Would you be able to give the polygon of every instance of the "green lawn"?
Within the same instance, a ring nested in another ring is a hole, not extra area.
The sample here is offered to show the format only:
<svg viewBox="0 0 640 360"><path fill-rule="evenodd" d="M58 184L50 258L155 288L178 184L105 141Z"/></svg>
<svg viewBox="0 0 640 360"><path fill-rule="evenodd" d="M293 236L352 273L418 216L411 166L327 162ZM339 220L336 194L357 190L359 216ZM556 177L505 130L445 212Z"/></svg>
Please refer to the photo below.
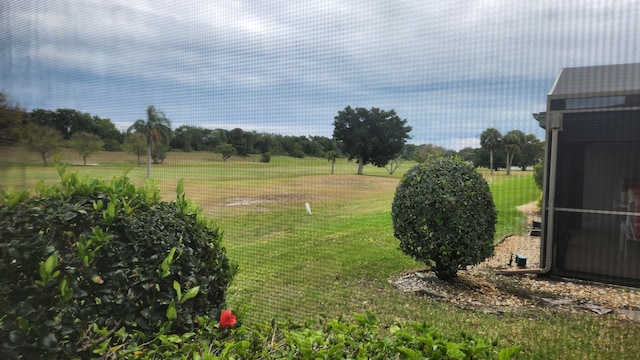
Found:
<svg viewBox="0 0 640 360"><path fill-rule="evenodd" d="M502 173L500 177L494 178L490 188L493 195L495 204L498 210L498 222L496 225L496 237L499 238L510 234L522 232L525 226L524 219L521 212L517 210L517 206L522 205L537 200L540 192L536 186L531 172L512 171L511 176L507 177Z"/></svg>
<svg viewBox="0 0 640 360"><path fill-rule="evenodd" d="M240 270L228 292L228 305L241 313L242 322L251 323L273 319L286 320L316 319L321 313L333 317L369 310L377 315L381 326L387 327L397 322L428 321L445 333L454 335L464 331L496 339L504 346L522 345L527 358L538 359L635 358L639 352L640 327L636 324L605 316L557 313L550 310L527 311L517 314L487 314L477 311L459 309L449 305L398 291L387 279L402 272L424 267L398 250L398 242L393 235L390 207L399 178L412 164L406 163L392 176L383 169L366 166L364 176L356 176L357 164L341 160L336 163L335 175L330 175L331 165L326 159L298 159L275 157L267 164L259 163L257 158L233 158L228 162L222 162L220 156L206 153L170 153L164 165L153 165L152 175L161 188L164 200L173 200L178 179L184 179L187 196L201 205L205 213L217 221L224 233L224 243L231 259L238 263ZM502 171L495 173L491 187L499 216L496 238L524 230L523 216L514 207L536 200L539 194L530 172L515 171L507 178ZM55 168L43 168L37 157L27 153L6 158L0 162L2 187L32 186L39 179L54 183L57 178ZM146 172L132 155L102 153L88 159L97 166L71 166L73 170L95 177L108 178L125 173L137 182L143 183ZM71 152L62 156L63 161L76 162ZM308 216L303 205L308 202L314 215Z"/></svg>

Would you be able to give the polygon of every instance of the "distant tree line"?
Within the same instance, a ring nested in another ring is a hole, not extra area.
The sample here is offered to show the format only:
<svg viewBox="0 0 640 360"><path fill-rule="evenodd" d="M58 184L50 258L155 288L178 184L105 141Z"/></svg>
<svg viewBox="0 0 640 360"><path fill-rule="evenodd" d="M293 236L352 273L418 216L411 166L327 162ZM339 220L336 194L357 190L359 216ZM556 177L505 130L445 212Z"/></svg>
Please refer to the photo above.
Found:
<svg viewBox="0 0 640 360"><path fill-rule="evenodd" d="M210 129L194 126L184 125L172 130L170 121L163 113L151 106L147 110L147 120L136 120L127 131L120 131L109 118L103 118L76 110L63 108L55 110L35 109L30 112L9 100L7 94L0 91L0 146L24 145L40 154L46 167L48 158L62 147L68 147L76 151L86 165L87 157L97 151L127 151L137 156L139 166L145 156L154 163L162 163L169 151L208 151L222 155L224 162L233 156L261 155L260 161L269 162L272 155L288 156L302 158L306 156L327 158L333 163L340 158L349 158L359 163L359 172L361 172L360 162L388 167L390 174L403 160L423 162L432 157L450 157L457 156L479 167L510 170L512 166L525 169L541 162L544 151L544 143L531 134L527 135L518 130L509 131L504 136L492 127L481 134L481 148L465 148L457 152L434 144L417 145L405 143L411 128L392 111L386 111L376 108L368 109L347 107L335 117L333 138L321 136L296 136L248 131L238 128L230 130L222 129Z"/></svg>
<svg viewBox="0 0 640 360"><path fill-rule="evenodd" d="M477 148L467 147L457 151L431 144L416 145L410 144L405 144L404 151L402 155L402 159L424 162L433 157L458 157L471 163L476 167L482 167L494 170L505 169L508 175L513 166L524 170L529 169L543 161L545 143L532 134L525 135L521 130L514 130L507 132L504 136L497 130L492 127L483 132L480 139L481 147Z"/></svg>
<svg viewBox="0 0 640 360"><path fill-rule="evenodd" d="M174 130L170 129L170 122L162 112L152 107L147 108L147 120L136 120L127 131L120 131L111 120L72 109L63 108L55 110L35 109L30 112L9 100L5 92L0 92L0 146L7 146L23 144L42 155L45 165L51 154L61 147L73 147L74 142L84 161L91 152L95 152L94 147L86 144L92 140L99 150L112 151L128 151L138 156L138 163L149 152L152 163L161 163L166 157L168 151L209 151L222 154L224 161L233 156L247 156L253 154L262 154L261 161L270 160L272 154L302 158L306 156L315 157L327 157L332 151L344 156L336 141L325 136L291 136L242 130L238 127L232 130L220 129L208 129L200 127L184 125Z"/></svg>
<svg viewBox="0 0 640 360"><path fill-rule="evenodd" d="M508 176L512 167L517 167L523 170L543 162L545 143L532 134L525 135L521 130L513 130L509 131L503 135L495 128L489 128L482 133L480 138L481 148L476 150L475 162L478 166L482 166L495 170L502 168L506 170Z"/></svg>
<svg viewBox="0 0 640 360"><path fill-rule="evenodd" d="M269 133L260 133L253 131L247 131L237 128L231 130L219 129L213 129L184 125L174 131L170 143L170 148L174 150L187 151L210 151L223 153L220 149L230 149L229 144L234 150L234 155L241 156L269 153L273 155L280 155L301 158L306 156L315 157L326 157L329 152L339 150L336 142L328 137L318 136L291 136Z"/></svg>

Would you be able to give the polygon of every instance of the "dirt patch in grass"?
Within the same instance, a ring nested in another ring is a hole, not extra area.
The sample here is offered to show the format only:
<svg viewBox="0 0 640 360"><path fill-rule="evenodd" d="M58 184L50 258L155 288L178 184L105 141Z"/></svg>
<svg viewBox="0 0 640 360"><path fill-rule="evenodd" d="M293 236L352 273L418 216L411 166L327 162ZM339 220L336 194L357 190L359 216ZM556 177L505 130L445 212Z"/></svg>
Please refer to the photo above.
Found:
<svg viewBox="0 0 640 360"><path fill-rule="evenodd" d="M211 185L194 183L189 185L189 196L218 217L223 211L232 209L246 211L259 208L263 209L275 206L298 206L304 210L304 202L309 202L312 208L320 204L327 204L350 203L366 197L372 200L387 197L397 185L398 180L393 178L366 178L354 175L312 175L299 178L283 179L269 183L243 182L215 188L212 192Z"/></svg>
<svg viewBox="0 0 640 360"><path fill-rule="evenodd" d="M300 201L309 198L299 194L272 194L274 195L269 195L252 198L237 198L239 197L229 198L225 199L225 206L229 207L238 206L245 206L263 204L269 204L285 202L289 202Z"/></svg>
<svg viewBox="0 0 640 360"><path fill-rule="evenodd" d="M514 259L515 253L527 257L527 267L532 268L539 268L539 254L540 238L531 236L527 233L507 237L496 245L493 257L464 271L460 271L457 278L450 282L439 280L431 270L412 271L389 279L398 289L426 297L432 300L446 302L465 308L491 313L520 312L532 312L550 309L575 313L584 312L600 315L615 316L629 319L640 320L640 289L554 278L535 274L498 275L495 270L516 268ZM535 212L535 202L518 208L527 214L527 224L540 219Z"/></svg>

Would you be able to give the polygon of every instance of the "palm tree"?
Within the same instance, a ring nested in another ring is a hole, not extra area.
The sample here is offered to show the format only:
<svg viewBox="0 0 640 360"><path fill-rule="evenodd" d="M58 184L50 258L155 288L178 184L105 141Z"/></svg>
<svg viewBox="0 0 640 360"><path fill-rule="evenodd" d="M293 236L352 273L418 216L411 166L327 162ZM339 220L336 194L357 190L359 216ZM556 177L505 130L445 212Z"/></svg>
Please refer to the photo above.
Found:
<svg viewBox="0 0 640 360"><path fill-rule="evenodd" d="M335 151L329 151L327 154L327 158L330 163L331 161L331 173L333 176L334 172L334 167L336 160L338 157L339 156L337 152Z"/></svg>
<svg viewBox="0 0 640 360"><path fill-rule="evenodd" d="M507 153L506 162L506 176L510 175L510 169L512 165L513 159L516 153L520 151L524 146L526 142L526 135L522 131L518 130L512 130L507 133L503 138L503 146Z"/></svg>
<svg viewBox="0 0 640 360"><path fill-rule="evenodd" d="M480 141L481 147L489 151L490 155L490 183L492 182L493 170L494 170L493 159L493 152L501 146L502 136L498 130L494 128L488 128L481 134Z"/></svg>
<svg viewBox="0 0 640 360"><path fill-rule="evenodd" d="M146 137L147 147L147 177L149 180L151 173L151 166L152 146L155 152L159 152L159 144L164 140L169 141L172 132L170 120L165 115L162 111L158 111L152 104L147 109L147 120L137 120L134 124L129 127L128 132L134 131L142 133Z"/></svg>

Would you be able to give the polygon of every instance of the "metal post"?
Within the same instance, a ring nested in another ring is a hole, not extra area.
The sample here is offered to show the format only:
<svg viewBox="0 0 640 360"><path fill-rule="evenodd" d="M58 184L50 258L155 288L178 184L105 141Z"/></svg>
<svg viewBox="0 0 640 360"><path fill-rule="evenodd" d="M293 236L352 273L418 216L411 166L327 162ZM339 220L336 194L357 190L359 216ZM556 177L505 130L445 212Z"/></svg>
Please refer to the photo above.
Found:
<svg viewBox="0 0 640 360"><path fill-rule="evenodd" d="M555 197L556 187L558 134L562 127L562 113L548 113L548 127L550 127L552 136L551 151L551 156L549 166L549 174L547 187L548 193L547 219L546 224L543 224L546 228L544 232L545 236L545 265L541 273L545 273L551 270L553 257L552 255L553 247L554 217L555 219Z"/></svg>

